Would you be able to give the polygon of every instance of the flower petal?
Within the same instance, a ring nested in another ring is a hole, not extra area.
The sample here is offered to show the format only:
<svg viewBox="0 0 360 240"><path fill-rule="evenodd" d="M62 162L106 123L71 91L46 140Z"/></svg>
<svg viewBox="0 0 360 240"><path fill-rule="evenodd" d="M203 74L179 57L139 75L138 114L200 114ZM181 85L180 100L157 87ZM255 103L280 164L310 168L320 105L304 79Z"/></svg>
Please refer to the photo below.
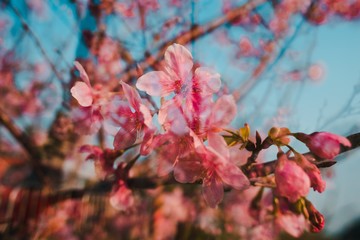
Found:
<svg viewBox="0 0 360 240"><path fill-rule="evenodd" d="M84 107L88 107L91 106L93 101L92 92L91 88L85 83L83 82L77 81L70 91L73 97L77 100L80 105Z"/></svg>
<svg viewBox="0 0 360 240"><path fill-rule="evenodd" d="M161 71L153 71L148 73L147 73L140 77L137 81L136 86L139 90L144 91L148 94L152 96L166 96L171 93L174 89L172 87L172 82L169 78L168 75Z"/></svg>
<svg viewBox="0 0 360 240"><path fill-rule="evenodd" d="M143 105L145 104L140 104L139 107L139 109L143 116L144 120L144 124L149 128L154 128L154 126L152 122L152 118L151 113L147 106Z"/></svg>
<svg viewBox="0 0 360 240"><path fill-rule="evenodd" d="M126 98L129 102L131 107L136 111L139 111L141 100L141 98L137 90L134 88L130 86L124 82L121 81L121 84L123 88L124 93Z"/></svg>
<svg viewBox="0 0 360 240"><path fill-rule="evenodd" d="M214 208L220 203L223 198L224 193L223 189L223 185L221 181L215 175L211 175L213 176L204 179L203 182L203 195L206 201L210 207Z"/></svg>
<svg viewBox="0 0 360 240"><path fill-rule="evenodd" d="M230 124L236 115L237 110L236 103L232 95L224 95L217 100L213 108L212 113L209 120L210 121L209 125L216 128L220 128L225 127Z"/></svg>
<svg viewBox="0 0 360 240"><path fill-rule="evenodd" d="M201 177L201 176L203 169L201 162L201 157L195 153L193 152L194 153L189 153L187 156L180 158L174 169L174 177L178 182L185 183L192 183L194 182Z"/></svg>
<svg viewBox="0 0 360 240"><path fill-rule="evenodd" d="M193 61L191 53L183 46L175 43L168 47L164 55L165 60L166 64L166 69L170 75L177 79L172 79L173 81L175 80L186 81L193 66Z"/></svg>
<svg viewBox="0 0 360 240"><path fill-rule="evenodd" d="M113 145L116 150L122 150L133 145L135 142L137 138L137 132L134 126L133 128L129 128L127 129L121 128L115 136L114 139Z"/></svg>
<svg viewBox="0 0 360 240"><path fill-rule="evenodd" d="M83 81L90 87L91 87L91 86L88 75L87 74L85 70L81 64L77 61L75 61L74 64L77 69L80 73L80 76Z"/></svg>
<svg viewBox="0 0 360 240"><path fill-rule="evenodd" d="M216 172L221 177L222 181L229 185L238 190L242 190L247 189L250 185L250 183L248 179L245 175L240 169L239 167L234 164L230 162L227 162L224 164L219 165Z"/></svg>
<svg viewBox="0 0 360 240"><path fill-rule="evenodd" d="M229 159L230 157L230 153L226 143L224 139L221 135L214 133L210 133L207 135L208 139L209 146L217 152L222 158Z"/></svg>
<svg viewBox="0 0 360 240"><path fill-rule="evenodd" d="M195 79L197 79L200 87L201 87L201 91L203 95L210 95L214 93L219 91L221 84L220 74L209 68L204 67L200 67L196 69L195 74Z"/></svg>

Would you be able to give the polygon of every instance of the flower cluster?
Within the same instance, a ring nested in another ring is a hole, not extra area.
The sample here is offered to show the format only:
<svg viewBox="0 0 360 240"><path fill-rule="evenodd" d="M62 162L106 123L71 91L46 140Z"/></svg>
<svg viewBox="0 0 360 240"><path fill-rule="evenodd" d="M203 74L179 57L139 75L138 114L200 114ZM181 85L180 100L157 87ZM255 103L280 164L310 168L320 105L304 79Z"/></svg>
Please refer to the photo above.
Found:
<svg viewBox="0 0 360 240"><path fill-rule="evenodd" d="M90 84L90 80L82 66L77 61L75 64L80 73L82 81L77 81L70 92L82 108L92 109L91 114L98 114L98 118L90 118L90 126L96 123L96 127L90 127L89 134L98 131L100 125L105 121L110 122L115 130L113 141L113 149L103 149L96 146L83 146L80 151L90 153L87 159L93 159L99 177L104 180L113 178L114 187L110 201L115 208L125 210L136 203L129 182L129 171L139 156L156 160L156 172L159 177L172 176L178 183L202 183L202 195L209 206L213 208L217 207L224 197L224 188L233 189L234 193L255 192L247 201L235 197L236 201L224 202L225 207L248 208L248 224L255 224L259 226L243 236L249 238L255 237L258 231L262 233L266 229L273 234L285 231L294 236L300 236L305 230L320 231L324 225L323 217L306 198L311 188L321 193L325 190L326 182L322 179L318 164L325 159L331 160L340 153L341 146L350 147L351 143L346 138L325 132L317 132L309 135L302 133L292 133L289 129L274 127L270 129L267 137L263 140L257 131L254 142L248 124L236 131L228 129L237 112L236 103L232 95L219 95L221 84L220 75L209 68L194 66L192 55L186 48L178 44L173 44L166 49L162 70L145 73L137 80L136 89L123 81L119 82L122 91L109 94L101 87L95 88ZM272 146L278 147L278 158L273 164L274 170L262 175L257 172L266 166L258 162L258 154ZM157 220L175 223L184 221L185 215L178 214L162 216L167 210L165 205L157 211ZM310 153L301 154L289 145L292 136L309 147ZM126 163L115 164L118 157L133 147L139 155ZM138 90L152 97L160 97L161 108L152 108L150 104L142 98ZM164 193L164 204L168 202L166 196L179 195L181 190L172 194ZM246 160L239 163L238 159L244 155ZM283 152L284 147L288 149L288 153ZM249 189L251 191L234 191ZM110 128L104 124L105 130Z"/></svg>

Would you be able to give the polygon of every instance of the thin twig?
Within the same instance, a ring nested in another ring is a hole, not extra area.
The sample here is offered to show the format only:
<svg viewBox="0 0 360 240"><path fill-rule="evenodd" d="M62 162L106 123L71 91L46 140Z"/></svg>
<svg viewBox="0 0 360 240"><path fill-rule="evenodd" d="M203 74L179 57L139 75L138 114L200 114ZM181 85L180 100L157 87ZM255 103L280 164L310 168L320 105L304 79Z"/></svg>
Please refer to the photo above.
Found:
<svg viewBox="0 0 360 240"><path fill-rule="evenodd" d="M29 34L33 39L36 45L39 49L41 53L44 57L57 77L59 80L62 86L65 87L66 85L65 81L62 77L60 73L52 62L50 58L47 54L38 38L27 23L26 21L19 11L12 5L10 1L8 1L8 5L19 18L23 27L25 31L29 33Z"/></svg>

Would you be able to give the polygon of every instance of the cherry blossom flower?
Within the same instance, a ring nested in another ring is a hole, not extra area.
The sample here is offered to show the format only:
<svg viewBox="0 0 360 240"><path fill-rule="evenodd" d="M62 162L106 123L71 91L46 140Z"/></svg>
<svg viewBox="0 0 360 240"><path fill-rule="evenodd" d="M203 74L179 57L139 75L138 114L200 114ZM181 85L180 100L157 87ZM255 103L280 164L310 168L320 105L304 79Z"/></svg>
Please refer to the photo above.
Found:
<svg viewBox="0 0 360 240"><path fill-rule="evenodd" d="M181 95L185 98L190 97L193 91L199 92L203 95L210 95L219 90L221 83L219 74L207 68L201 67L197 68L194 75L192 74L193 62L191 53L183 46L179 44L173 44L166 49L165 56L165 65L163 71L155 71L147 73L140 77L137 82L136 87L152 96L159 96L163 97L168 95L173 92Z"/></svg>
<svg viewBox="0 0 360 240"><path fill-rule="evenodd" d="M98 177L103 180L110 174L114 173L114 169L113 167L114 161L119 154L117 154L115 150L109 149L104 149L104 150L96 146L87 145L83 145L80 149L79 151L82 153L89 153L89 154L86 158L86 160L94 159L95 171Z"/></svg>
<svg viewBox="0 0 360 240"><path fill-rule="evenodd" d="M84 82L78 81L77 81L70 91L73 97L77 100L80 105L84 107L88 107L91 106L94 100L93 90L88 76L85 70L79 62L75 61L74 64L80 73L80 76L83 81Z"/></svg>
<svg viewBox="0 0 360 240"><path fill-rule="evenodd" d="M174 170L175 179L181 179L177 176L180 174L184 174L183 170L190 170L193 166L196 169L192 169L189 173L197 169L196 167L197 163L196 156L191 153L194 149L193 137L187 134L182 135L180 136L169 131L168 133L156 136L156 140L157 156L157 172L159 176L163 176L167 175L170 171ZM188 169L188 164L190 169Z"/></svg>
<svg viewBox="0 0 360 240"><path fill-rule="evenodd" d="M203 131L209 135L210 133L214 133L223 131L223 129L227 127L235 117L237 112L237 109L235 100L233 96L231 95L223 95L212 105L210 115L205 121L203 125Z"/></svg>
<svg viewBox="0 0 360 240"><path fill-rule="evenodd" d="M308 176L303 169L299 166L293 161L289 160L285 154L280 153L275 171L275 180L277 188L276 187L277 193L281 196L285 197L291 202L296 202L299 198L307 195L309 191L310 185L310 180Z"/></svg>
<svg viewBox="0 0 360 240"><path fill-rule="evenodd" d="M119 124L121 128L115 136L113 144L115 149L120 150L124 149L133 145L140 135L144 132L153 131L152 117L149 109L143 104L139 94L136 89L132 88L127 83L121 82L123 88L124 94L130 106L126 105L122 105L118 107L117 115L117 119L114 118L114 121ZM151 140L151 137L147 136L147 140Z"/></svg>
<svg viewBox="0 0 360 240"><path fill-rule="evenodd" d="M193 203L189 199L185 198L184 194L180 188L176 188L170 193L164 193L159 196L156 200L160 206L154 213L154 235L156 239L169 239L173 238L176 234L177 228L178 223L188 221L192 221L195 215L195 211Z"/></svg>
<svg viewBox="0 0 360 240"><path fill-rule="evenodd" d="M83 81L77 81L74 86L70 89L72 95L78 102L81 107L72 111L72 117L74 121L78 123L77 126L76 131L81 133L88 134L92 134L96 132L100 129L102 121L104 120L104 115L107 115L108 107L107 106L111 99L109 94L102 87L102 85L97 85L94 87L91 86L89 78L85 70L79 62L75 61L74 64L80 73L80 77Z"/></svg>
<svg viewBox="0 0 360 240"><path fill-rule="evenodd" d="M110 200L110 204L116 209L121 211L125 211L127 210L134 205L134 198L131 190L127 187L125 182L123 180L119 180L118 185L115 190L111 193Z"/></svg>
<svg viewBox="0 0 360 240"><path fill-rule="evenodd" d="M286 232L292 236L296 238L300 237L308 228L308 224L303 214L295 214L291 212L286 212L288 213L278 215L276 218L275 222L279 230L285 231Z"/></svg>
<svg viewBox="0 0 360 240"><path fill-rule="evenodd" d="M200 141L196 141L196 157L187 158L185 162L182 158L178 163L178 167L174 173L175 179L180 182L193 182L201 177L203 181L202 188L203 186L203 196L210 207L215 207L222 200L224 192L223 191L223 185L226 184L238 190L246 189L249 185L249 182L247 178L240 169L230 159L230 154L224 139L219 135L214 135L209 142L209 146L204 146ZM191 168L192 167L191 173L185 171Z"/></svg>

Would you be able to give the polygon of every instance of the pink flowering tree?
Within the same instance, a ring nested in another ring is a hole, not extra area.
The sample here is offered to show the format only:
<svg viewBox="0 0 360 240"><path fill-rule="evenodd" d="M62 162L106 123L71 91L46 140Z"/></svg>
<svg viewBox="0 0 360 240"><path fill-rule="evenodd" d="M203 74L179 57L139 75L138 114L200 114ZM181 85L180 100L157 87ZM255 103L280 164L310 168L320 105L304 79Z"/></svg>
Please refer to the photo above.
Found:
<svg viewBox="0 0 360 240"><path fill-rule="evenodd" d="M322 124L315 131L305 131L285 119L292 119L285 102L297 101L303 87L313 90L320 81L325 81L325 64L309 60L310 53L290 49L292 42L299 37L303 28L320 29L336 21L342 24L357 22L360 16L360 1L311 0L253 1L226 0L213 2L188 0L183 1L141 0L131 1L109 0L80 0L57 2L35 0L19 1L4 0L0 5L0 61L0 208L0 238L69 239L111 239L119 236L123 239L275 239L281 236L299 237L311 233L320 234L326 224L326 219L309 195L312 191L326 193L331 167L347 153L360 146L360 130L355 121L352 132L342 132L345 137L331 132L330 124L352 114L358 117L359 109L352 106L358 96L358 84L344 107L330 119L320 118ZM265 92L258 90L266 80L270 83ZM268 107L273 113L265 115ZM307 60L301 65L299 58Z"/></svg>

